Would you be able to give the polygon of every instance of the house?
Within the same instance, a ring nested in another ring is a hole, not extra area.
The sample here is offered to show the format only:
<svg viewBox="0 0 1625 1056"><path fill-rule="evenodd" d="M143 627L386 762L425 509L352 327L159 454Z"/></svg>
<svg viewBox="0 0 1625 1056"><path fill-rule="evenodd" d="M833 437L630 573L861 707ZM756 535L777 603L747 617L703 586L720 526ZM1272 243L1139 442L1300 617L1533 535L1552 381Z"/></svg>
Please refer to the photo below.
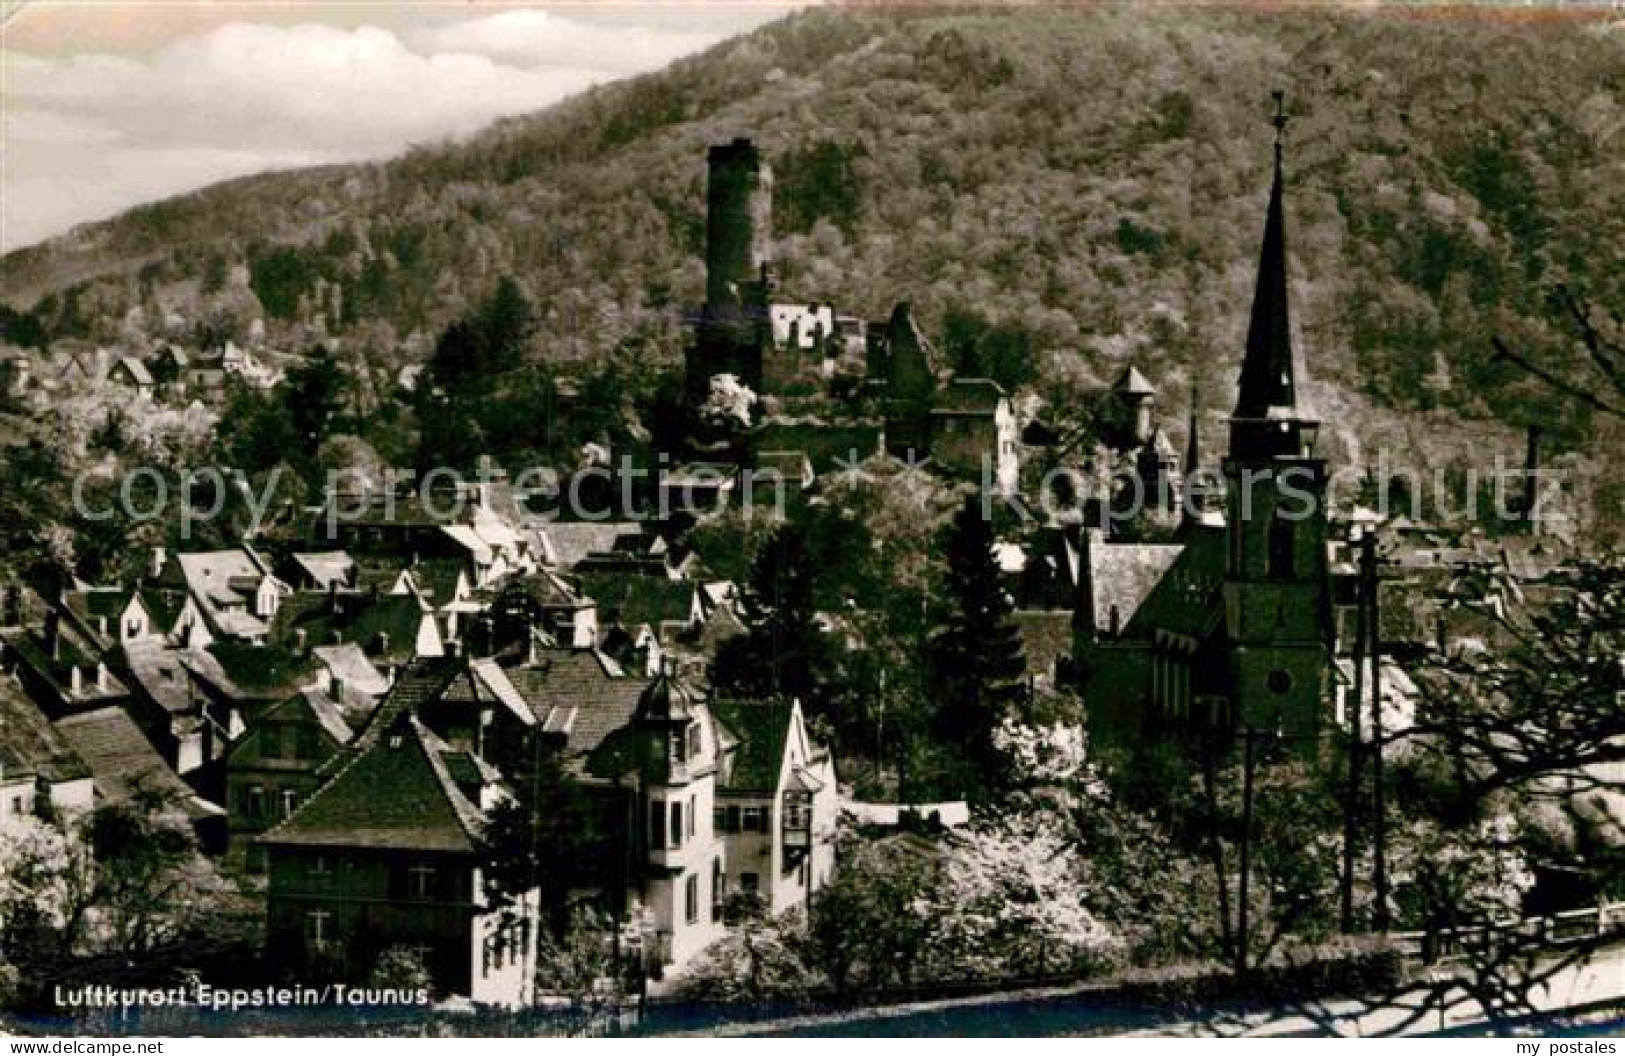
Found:
<svg viewBox="0 0 1625 1056"><path fill-rule="evenodd" d="M546 563L560 571L570 571L589 556L629 550L640 550L647 545L645 527L639 522L589 521L551 521L539 525L537 530L542 539Z"/></svg>
<svg viewBox="0 0 1625 1056"><path fill-rule="evenodd" d="M121 356L114 361L108 373L108 380L116 385L132 390L137 398L150 398L155 390L155 381L145 363L133 356Z"/></svg>
<svg viewBox="0 0 1625 1056"><path fill-rule="evenodd" d="M156 801L166 802L184 811L207 848L224 849L224 810L198 795L175 774L134 721L119 707L104 707L91 711L81 712L55 720L52 726L89 768L99 802L114 805L133 803L143 805Z"/></svg>
<svg viewBox="0 0 1625 1056"><path fill-rule="evenodd" d="M38 629L22 627L0 633L0 669L14 676L25 690L53 718L74 712L127 701L129 694L128 686L109 669L105 652L92 637L76 630L72 623L63 619L60 606L48 608Z"/></svg>
<svg viewBox="0 0 1625 1056"><path fill-rule="evenodd" d="M599 626L595 601L579 592L556 573L545 569L512 582L498 599L498 605L525 606L531 624L540 628L562 645L576 649L586 649L595 646L599 639Z"/></svg>
<svg viewBox="0 0 1625 1056"><path fill-rule="evenodd" d="M171 555L159 578L159 587L184 586L186 594L176 626L176 636L185 644L203 646L221 638L253 643L264 643L282 600L291 594L293 589L272 573L267 562L252 548L245 545L236 549Z"/></svg>
<svg viewBox="0 0 1625 1056"><path fill-rule="evenodd" d="M70 812L88 810L93 804L95 791L90 769L13 678L0 674L0 839L15 828L20 820L46 812Z"/></svg>
<svg viewBox="0 0 1625 1056"><path fill-rule="evenodd" d="M252 841L272 826L288 818L321 785L317 772L348 744L368 712L352 710L321 689L303 689L258 714L248 728L226 751L226 804L229 822L230 854L244 857L251 873L264 870L263 848Z"/></svg>
<svg viewBox="0 0 1625 1056"><path fill-rule="evenodd" d="M282 606L271 632L272 640L300 656L315 648L348 644L358 645L369 660L385 670L421 657L445 655L448 640L433 609L416 592L388 593L341 591L333 584L325 594L306 593L295 596Z"/></svg>
<svg viewBox="0 0 1625 1056"><path fill-rule="evenodd" d="M937 393L930 410L929 451L933 461L960 478L988 481L999 494L1012 495L1017 491L1019 472L1019 427L1013 406L1004 389L992 380L980 378L954 378Z"/></svg>
<svg viewBox="0 0 1625 1056"><path fill-rule="evenodd" d="M829 754L813 745L798 702L717 701L712 708L722 727L724 746L713 813L713 830L723 834L725 869L721 886L712 893L716 903L735 893L757 896L771 914L806 907L811 893L826 883L834 867L834 841L838 803L834 769Z"/></svg>
<svg viewBox="0 0 1625 1056"><path fill-rule="evenodd" d="M326 592L334 586L353 590L357 585L359 567L354 559L342 550L314 553L295 553L289 556L289 571L286 579L295 590Z"/></svg>
<svg viewBox="0 0 1625 1056"><path fill-rule="evenodd" d="M369 977L384 952L401 947L419 955L437 996L460 995L482 1004L513 1007L529 998L535 895L521 899L516 912L503 912L488 903L480 864L480 841L486 813L505 796L498 774L468 750L449 746L404 706L386 706L347 751L329 761L324 785L258 841L266 853L268 877L266 939L270 961L295 974L320 972L360 983Z"/></svg>

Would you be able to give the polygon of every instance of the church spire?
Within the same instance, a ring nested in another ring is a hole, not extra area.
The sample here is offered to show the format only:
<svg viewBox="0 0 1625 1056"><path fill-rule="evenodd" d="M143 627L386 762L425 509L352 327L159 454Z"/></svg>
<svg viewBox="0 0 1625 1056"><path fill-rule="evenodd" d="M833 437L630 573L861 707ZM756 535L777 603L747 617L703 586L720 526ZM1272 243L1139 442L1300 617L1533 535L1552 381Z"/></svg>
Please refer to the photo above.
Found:
<svg viewBox="0 0 1625 1056"><path fill-rule="evenodd" d="M1289 120L1284 108L1284 93L1278 89L1273 93L1276 109L1271 121L1275 128L1273 180L1270 193L1236 407L1232 419L1231 456L1272 457L1301 454L1301 430L1293 426L1309 424L1299 420L1293 350L1291 345L1283 195L1283 152L1285 128Z"/></svg>

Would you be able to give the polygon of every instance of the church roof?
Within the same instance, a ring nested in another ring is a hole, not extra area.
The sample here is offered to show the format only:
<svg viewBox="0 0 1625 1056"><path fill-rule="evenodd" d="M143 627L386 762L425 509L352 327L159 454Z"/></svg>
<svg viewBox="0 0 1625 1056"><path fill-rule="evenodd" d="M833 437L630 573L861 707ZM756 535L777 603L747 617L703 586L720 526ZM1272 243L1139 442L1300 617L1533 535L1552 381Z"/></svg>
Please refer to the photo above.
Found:
<svg viewBox="0 0 1625 1056"><path fill-rule="evenodd" d="M1290 328L1284 222L1281 144L1277 139L1274 173L1267 211L1235 414L1237 418L1268 419L1271 410L1296 406L1295 380Z"/></svg>
<svg viewBox="0 0 1625 1056"><path fill-rule="evenodd" d="M1091 624L1086 630L1108 632L1112 625L1112 611L1116 610L1118 628L1126 628L1144 602L1180 555L1183 547L1177 544L1160 544L1108 543L1092 541L1087 547L1086 578L1088 613Z"/></svg>

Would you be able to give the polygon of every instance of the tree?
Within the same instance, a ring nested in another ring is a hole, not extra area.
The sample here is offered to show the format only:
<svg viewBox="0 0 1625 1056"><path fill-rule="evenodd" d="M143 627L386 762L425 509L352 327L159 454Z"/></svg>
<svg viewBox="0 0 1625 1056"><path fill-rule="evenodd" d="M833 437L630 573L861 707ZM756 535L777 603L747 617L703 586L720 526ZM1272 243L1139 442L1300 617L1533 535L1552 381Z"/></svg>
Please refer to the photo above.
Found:
<svg viewBox="0 0 1625 1056"><path fill-rule="evenodd" d="M752 567L749 586L750 624L747 634L730 640L720 649L713 665L712 682L722 693L751 698L777 697L800 699L811 717L830 715L839 686L836 652L818 622L814 601L814 570L802 530L793 524L785 524L764 543Z"/></svg>
<svg viewBox="0 0 1625 1056"><path fill-rule="evenodd" d="M971 795L984 799L997 795L1009 782L1005 764L995 744L995 732L1026 695L1023 679L1026 665L1020 634L1012 619L1013 605L1000 582L993 551L994 539L991 525L974 496L967 499L952 521L945 546L947 560L946 587L949 603L944 627L933 640L934 673L939 687L938 736L944 743L963 744Z"/></svg>
<svg viewBox="0 0 1625 1056"><path fill-rule="evenodd" d="M280 397L290 417L292 430L301 442L299 450L308 452L307 458L314 462L314 454L331 433L336 420L342 410L350 388L349 378L326 346L318 346L290 371L280 385Z"/></svg>
<svg viewBox="0 0 1625 1056"><path fill-rule="evenodd" d="M570 921L570 897L573 890L603 886L623 879L612 873L620 860L597 800L565 769L555 753L538 751L537 756L510 774L515 795L490 810L481 849L487 895L493 907L511 914L523 912L523 901L528 892L536 892L543 918L537 929L561 935Z"/></svg>

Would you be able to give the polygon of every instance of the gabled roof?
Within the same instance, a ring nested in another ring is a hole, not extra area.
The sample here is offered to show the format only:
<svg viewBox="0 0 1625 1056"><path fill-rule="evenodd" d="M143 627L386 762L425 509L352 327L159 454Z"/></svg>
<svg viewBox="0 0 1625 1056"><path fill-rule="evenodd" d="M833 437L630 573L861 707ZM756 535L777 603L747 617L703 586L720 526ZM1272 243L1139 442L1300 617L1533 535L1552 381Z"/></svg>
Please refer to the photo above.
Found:
<svg viewBox="0 0 1625 1056"><path fill-rule="evenodd" d="M1110 631L1114 607L1119 629L1127 628L1144 602L1180 556L1184 547L1178 544L1114 544L1090 538L1086 547L1084 567L1087 609L1085 616L1086 630L1105 633Z"/></svg>
<svg viewBox="0 0 1625 1056"><path fill-rule="evenodd" d="M714 701L711 705L712 714L739 740L731 761L718 785L723 792L769 795L776 792L783 765L794 705L786 700L744 701Z"/></svg>
<svg viewBox="0 0 1625 1056"><path fill-rule="evenodd" d="M294 553L291 560L315 585L317 589L326 590L332 583L342 587L350 585L357 569L356 562L345 552L341 550L315 553Z"/></svg>
<svg viewBox="0 0 1625 1056"><path fill-rule="evenodd" d="M89 768L12 677L0 674L0 777L10 782L36 776L53 784L90 777Z"/></svg>
<svg viewBox="0 0 1625 1056"><path fill-rule="evenodd" d="M1222 589L1226 570L1225 533L1221 531L1201 531L1192 535L1140 605L1131 620L1125 622L1125 635L1133 637L1148 636L1158 631L1199 639L1205 638L1219 626L1224 616Z"/></svg>
<svg viewBox="0 0 1625 1056"><path fill-rule="evenodd" d="M346 687L368 695L381 696L389 689L388 679L369 660L360 646L353 642L336 645L321 646L312 650L313 654L328 670L333 678L341 680Z"/></svg>
<svg viewBox="0 0 1625 1056"><path fill-rule="evenodd" d="M461 853L473 853L479 845L484 821L479 806L465 795L451 771L447 759L452 750L412 715L399 715L379 736L357 753L290 817L260 838L263 843L282 846L339 847Z"/></svg>
<svg viewBox="0 0 1625 1056"><path fill-rule="evenodd" d="M630 538L640 539L646 534L642 525L635 522L551 522L537 529L546 540L546 545L558 567L568 571L590 554L614 551L623 539Z"/></svg>
<svg viewBox="0 0 1625 1056"><path fill-rule="evenodd" d="M608 656L595 650L537 649L531 664L507 670L508 677L543 722L543 731L566 736L564 754L567 765L578 770L586 765L586 759L610 734L629 725L648 680L642 677L629 676Z"/></svg>

